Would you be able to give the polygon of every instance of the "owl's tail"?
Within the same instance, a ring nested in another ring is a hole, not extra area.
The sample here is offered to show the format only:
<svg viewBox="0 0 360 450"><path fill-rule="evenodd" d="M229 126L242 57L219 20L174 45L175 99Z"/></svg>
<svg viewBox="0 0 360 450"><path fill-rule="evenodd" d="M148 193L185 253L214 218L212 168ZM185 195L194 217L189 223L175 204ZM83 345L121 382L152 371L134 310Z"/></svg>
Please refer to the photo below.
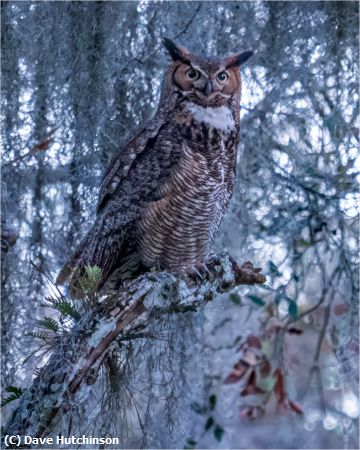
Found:
<svg viewBox="0 0 360 450"><path fill-rule="evenodd" d="M108 220L104 220L104 218L98 217L93 227L88 233L72 257L63 267L59 273L56 280L56 285L61 285L68 281L70 294L73 298L79 298L84 297L84 290L82 285L82 281L88 267L92 268L96 266L101 269L101 275L97 287L98 291L102 287L113 270L124 242L125 230L112 227Z"/></svg>

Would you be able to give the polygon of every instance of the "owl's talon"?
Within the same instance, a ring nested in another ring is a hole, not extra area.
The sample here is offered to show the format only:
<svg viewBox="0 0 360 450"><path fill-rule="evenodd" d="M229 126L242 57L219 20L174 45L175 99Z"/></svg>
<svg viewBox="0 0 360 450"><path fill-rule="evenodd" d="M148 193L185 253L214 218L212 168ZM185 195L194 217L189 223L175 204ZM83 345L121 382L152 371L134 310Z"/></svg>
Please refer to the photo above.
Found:
<svg viewBox="0 0 360 450"><path fill-rule="evenodd" d="M209 270L209 268L207 264L203 263L192 266L190 266L186 267L184 271L185 277L196 283L201 282L205 280L210 278L211 274L211 270Z"/></svg>
<svg viewBox="0 0 360 450"><path fill-rule="evenodd" d="M206 265L207 270L209 273L210 274L212 269L214 269L214 267L221 264L221 258L215 254L213 254L206 262L205 267Z"/></svg>
<svg viewBox="0 0 360 450"><path fill-rule="evenodd" d="M198 279L202 282L203 281L203 277L199 270L198 270L197 266L191 266L193 267L188 267L186 270L187 275L191 278L196 282Z"/></svg>
<svg viewBox="0 0 360 450"><path fill-rule="evenodd" d="M203 264L198 264L196 267L198 271L199 271L203 278L204 279L210 279L211 275L211 271L210 269L211 267L207 264L209 263L201 263Z"/></svg>
<svg viewBox="0 0 360 450"><path fill-rule="evenodd" d="M203 265L203 270L205 273L205 277L209 279L211 275L211 271L209 269L208 265L206 264Z"/></svg>

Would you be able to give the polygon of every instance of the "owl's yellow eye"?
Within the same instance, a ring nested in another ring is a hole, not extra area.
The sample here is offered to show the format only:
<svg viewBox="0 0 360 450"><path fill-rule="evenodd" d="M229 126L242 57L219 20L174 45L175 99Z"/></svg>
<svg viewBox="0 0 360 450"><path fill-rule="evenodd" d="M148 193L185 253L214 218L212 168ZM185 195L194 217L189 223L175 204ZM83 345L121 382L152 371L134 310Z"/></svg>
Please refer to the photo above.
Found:
<svg viewBox="0 0 360 450"><path fill-rule="evenodd" d="M228 73L224 71L222 72L220 72L217 76L217 80L221 83L226 83L228 81L229 77Z"/></svg>
<svg viewBox="0 0 360 450"><path fill-rule="evenodd" d="M200 77L200 73L196 70L192 68L190 68L186 70L185 74L188 79L193 81L198 79Z"/></svg>

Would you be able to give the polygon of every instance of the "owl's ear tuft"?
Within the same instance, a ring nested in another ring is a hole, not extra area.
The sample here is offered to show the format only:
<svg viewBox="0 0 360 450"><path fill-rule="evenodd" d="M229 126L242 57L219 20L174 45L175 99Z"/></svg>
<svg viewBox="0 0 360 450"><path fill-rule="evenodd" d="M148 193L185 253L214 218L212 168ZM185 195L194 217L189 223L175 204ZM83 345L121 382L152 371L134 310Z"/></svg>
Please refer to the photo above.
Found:
<svg viewBox="0 0 360 450"><path fill-rule="evenodd" d="M236 66L240 66L246 62L254 53L251 51L247 51L231 56L225 59L225 67L228 68Z"/></svg>
<svg viewBox="0 0 360 450"><path fill-rule="evenodd" d="M178 61L179 60L183 62L188 63L189 61L189 54L188 50L184 47L182 47L177 44L173 41L168 38L164 37L163 37L162 41L165 47L168 51L174 61Z"/></svg>

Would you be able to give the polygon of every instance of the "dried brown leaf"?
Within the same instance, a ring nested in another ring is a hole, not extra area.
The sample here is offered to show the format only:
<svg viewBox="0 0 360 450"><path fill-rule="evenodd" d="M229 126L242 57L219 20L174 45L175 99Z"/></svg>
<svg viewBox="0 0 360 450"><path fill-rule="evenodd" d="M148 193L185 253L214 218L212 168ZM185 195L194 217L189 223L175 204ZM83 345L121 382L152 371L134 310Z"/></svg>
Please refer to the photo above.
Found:
<svg viewBox="0 0 360 450"><path fill-rule="evenodd" d="M256 348L261 349L261 341L259 337L255 335L249 335L246 340L246 344L247 343L249 347L253 347Z"/></svg>
<svg viewBox="0 0 360 450"><path fill-rule="evenodd" d="M248 367L246 367L239 362L235 364L231 372L227 378L225 379L224 384L232 384L238 382L243 376L246 372Z"/></svg>

